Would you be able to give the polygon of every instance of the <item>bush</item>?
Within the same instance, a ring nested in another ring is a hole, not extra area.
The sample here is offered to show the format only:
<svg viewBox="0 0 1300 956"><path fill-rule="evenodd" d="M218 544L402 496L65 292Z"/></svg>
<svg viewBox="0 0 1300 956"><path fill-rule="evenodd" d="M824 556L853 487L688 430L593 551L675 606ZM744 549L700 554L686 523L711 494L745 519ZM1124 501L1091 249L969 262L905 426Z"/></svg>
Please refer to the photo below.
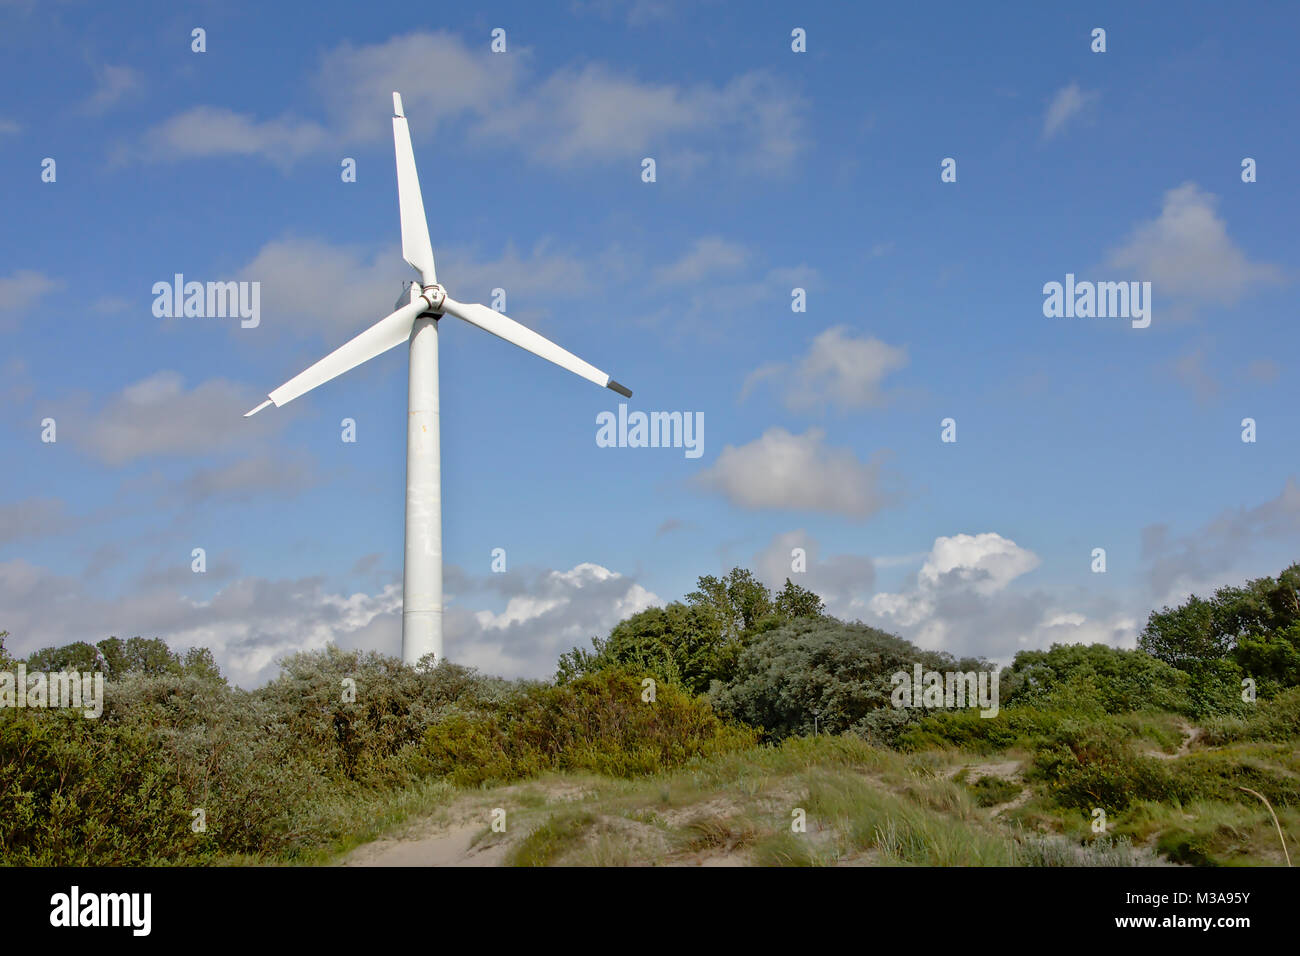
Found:
<svg viewBox="0 0 1300 956"><path fill-rule="evenodd" d="M1291 688L1271 700L1259 700L1246 716L1233 716L1216 718L1206 723L1203 736L1206 743L1213 746L1238 741L1260 741L1285 742L1300 738L1300 688Z"/></svg>
<svg viewBox="0 0 1300 956"><path fill-rule="evenodd" d="M1054 710L1112 714L1148 709L1190 713L1193 707L1188 693L1193 679L1188 674L1139 650L1123 650L1102 644L1074 645L1055 644L1047 651L1021 651L1001 674L1001 697L1005 707L1025 705Z"/></svg>
<svg viewBox="0 0 1300 956"><path fill-rule="evenodd" d="M753 746L756 733L720 720L705 699L693 697L672 686L659 686L655 702L642 702L642 676L612 667L558 686L533 687L516 699L495 708L453 716L427 729L422 753L432 770L463 786L516 779L549 770L591 772L622 777L658 772L679 765L691 758Z"/></svg>
<svg viewBox="0 0 1300 956"><path fill-rule="evenodd" d="M917 662L928 670L977 670L985 667L981 661L956 661L947 654L921 651L907 641L862 624L848 624L832 619L796 619L761 635L741 652L733 681L714 688L710 694L720 712L765 729L770 739L814 732L814 715L818 731L835 734L849 729L877 739L895 734L914 718L882 715L881 709L891 710L892 675L901 670L910 673Z"/></svg>
<svg viewBox="0 0 1300 956"><path fill-rule="evenodd" d="M1113 722L1088 722L1067 720L1062 722L1054 738L1044 743L1034 756L1030 776L1045 783L1058 805L1088 810L1099 807L1111 813L1123 809L1136 800L1182 801L1193 795L1185 782L1175 776L1165 762L1136 753L1124 730Z"/></svg>

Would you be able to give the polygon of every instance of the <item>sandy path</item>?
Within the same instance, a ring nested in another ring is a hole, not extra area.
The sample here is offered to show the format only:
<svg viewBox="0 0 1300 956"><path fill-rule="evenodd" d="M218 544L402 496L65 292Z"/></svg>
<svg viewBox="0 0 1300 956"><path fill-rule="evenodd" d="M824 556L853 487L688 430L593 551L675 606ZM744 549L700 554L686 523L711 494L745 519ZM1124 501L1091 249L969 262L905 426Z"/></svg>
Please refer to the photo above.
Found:
<svg viewBox="0 0 1300 956"><path fill-rule="evenodd" d="M470 825L456 827L415 839L382 839L365 845L352 852L343 862L343 866L386 866L409 867L462 866L477 867L502 865L508 850L506 843L472 846L473 838L483 830L483 826Z"/></svg>

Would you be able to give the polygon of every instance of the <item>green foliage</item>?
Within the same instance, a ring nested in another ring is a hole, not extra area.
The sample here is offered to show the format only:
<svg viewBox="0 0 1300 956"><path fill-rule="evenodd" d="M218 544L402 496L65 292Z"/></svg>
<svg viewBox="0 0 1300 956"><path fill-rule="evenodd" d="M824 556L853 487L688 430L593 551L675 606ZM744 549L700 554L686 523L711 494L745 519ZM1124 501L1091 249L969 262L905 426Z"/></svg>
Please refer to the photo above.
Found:
<svg viewBox="0 0 1300 956"><path fill-rule="evenodd" d="M593 641L595 654L576 650L561 657L559 679L565 681L611 666L618 666L683 688L692 693L706 692L713 680L721 679L732 671L741 646L724 638L712 610L674 602L663 608L652 607L632 616L615 626L607 639Z"/></svg>
<svg viewBox="0 0 1300 956"><path fill-rule="evenodd" d="M687 602L693 607L702 609L716 621L723 641L729 643L736 643L760 621L771 616L775 608L770 591L746 569L735 568L722 578L706 574L697 580L697 590L687 595Z"/></svg>
<svg viewBox="0 0 1300 956"><path fill-rule="evenodd" d="M1124 650L1101 644L1055 645L1046 651L1021 651L1001 674L1001 694L1004 707L1026 706L1082 714L1117 714L1136 711L1166 711L1196 717L1241 711L1240 675L1232 661L1220 660L1197 662L1181 670L1140 650Z"/></svg>
<svg viewBox="0 0 1300 956"><path fill-rule="evenodd" d="M1055 734L1063 721L1075 716L1068 712L1044 710L1028 706L1002 709L995 718L982 718L976 710L937 711L925 714L903 728L896 738L895 745L906 752L953 746L976 753L991 753L1014 747L1032 748Z"/></svg>
<svg viewBox="0 0 1300 956"><path fill-rule="evenodd" d="M1047 708L1112 714L1145 709L1185 712L1188 708L1187 690L1191 680L1187 674L1141 651L1120 649L1101 644L1054 645L1047 651L1020 651L1001 675L1001 698L1005 707L1023 704Z"/></svg>
<svg viewBox="0 0 1300 956"><path fill-rule="evenodd" d="M224 682L211 651L205 648L192 648L180 653L173 652L164 640L159 638L145 639L137 636L124 641L116 637L110 637L95 644L80 642L37 650L27 657L26 666L29 671L101 671L109 681L125 679L130 676L194 676L203 679Z"/></svg>
<svg viewBox="0 0 1300 956"><path fill-rule="evenodd" d="M917 662L928 670L978 670L984 666L978 661L957 661L945 654L922 651L901 639L862 624L848 624L831 619L794 619L758 637L740 653L734 679L710 692L720 711L766 731L770 739L779 739L792 734L813 734L815 716L818 731L832 734L851 729L867 738L889 730L878 715L888 712L896 716L884 719L906 723L919 718L920 710L901 717L891 706L892 675L901 670L910 673Z"/></svg>
<svg viewBox="0 0 1300 956"><path fill-rule="evenodd" d="M622 667L681 687L694 694L707 692L715 682L726 682L733 677L737 659L744 648L758 636L790 620L822 619L825 605L817 595L787 580L783 589L775 596L747 569L735 568L722 578L706 574L698 579L697 590L687 596L686 602L674 602L663 608L649 608L626 619L613 629L607 639L593 638L591 650L576 648L560 656L556 679L562 683L608 667Z"/></svg>
<svg viewBox="0 0 1300 956"><path fill-rule="evenodd" d="M1300 686L1281 693L1271 700L1260 700L1250 708L1245 716L1222 717L1206 722L1203 735L1205 742L1210 745L1220 745L1241 741L1275 742L1282 743L1300 736Z"/></svg>
<svg viewBox="0 0 1300 956"><path fill-rule="evenodd" d="M1245 675L1254 677L1266 693L1300 682L1300 563L1289 566L1275 578L1268 577L1251 580L1243 587L1220 587L1209 601L1193 595L1182 605L1152 613L1139 640L1140 648L1176 667L1192 671L1210 662L1232 660Z"/></svg>
<svg viewBox="0 0 1300 956"><path fill-rule="evenodd" d="M189 826L189 807L175 761L139 728L119 728L110 733L70 711L17 711L0 715L0 807L0 859L11 865L114 865L143 863L160 851L189 851L197 845Z"/></svg>
<svg viewBox="0 0 1300 956"><path fill-rule="evenodd" d="M548 770L589 771L616 777L629 777L668 769L692 758L752 746L757 737L752 730L725 723L714 714L707 702L669 685L659 687L654 702L643 702L640 675L611 668L557 686L535 686L501 705L451 716L427 729L422 755L434 773L444 774L455 784L472 786L521 778Z"/></svg>
<svg viewBox="0 0 1300 956"><path fill-rule="evenodd" d="M291 860L356 830L356 808L373 804L373 795L416 783L429 769L419 753L424 731L443 714L459 706L485 706L519 691L517 685L481 677L447 663L428 671L403 667L397 660L332 649L289 658L279 679L252 693L227 686L206 652L189 652L164 665L154 646L121 642L117 666L129 675L105 683L105 709L100 719L87 719L77 710L0 710L0 806L13 809L0 814L0 856L5 862L50 865L114 865L208 860L233 854ZM343 702L343 677L356 681L356 701ZM207 830L194 833L192 810L203 809ZM339 803L351 804L352 813L339 813Z"/></svg>
<svg viewBox="0 0 1300 956"><path fill-rule="evenodd" d="M1022 785L999 776L989 775L980 778L967 786L979 807L991 807L1006 803L1019 796L1023 789Z"/></svg>

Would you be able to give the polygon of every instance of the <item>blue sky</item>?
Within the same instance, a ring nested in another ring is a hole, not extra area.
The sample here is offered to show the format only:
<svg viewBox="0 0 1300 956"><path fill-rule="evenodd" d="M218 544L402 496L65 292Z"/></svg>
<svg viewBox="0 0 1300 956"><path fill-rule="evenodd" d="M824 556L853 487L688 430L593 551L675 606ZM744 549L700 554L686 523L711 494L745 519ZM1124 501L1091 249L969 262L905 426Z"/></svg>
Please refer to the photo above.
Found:
<svg viewBox="0 0 1300 956"><path fill-rule="evenodd" d="M699 576L742 564L779 585L798 547L810 558L799 581L825 595L832 609L938 648L999 658L1059 640L1130 644L1152 606L1279 569L1300 556L1294 297L1297 260L1294 8L1124 5L852 8L842 4L488 3L436 11L403 4L160 4L0 3L0 199L5 213L0 265L0 624L14 649L138 634L209 646L240 684L266 680L284 652L335 643L399 652L407 365L399 348L281 408L241 417L277 386L391 310L411 270L401 261L389 93L405 98L441 282L462 302L506 289L507 312L633 388L630 410L703 413L704 450L597 447L595 417L620 399L452 318L441 323L443 497L448 656L502 674L548 675L558 654L642 607L680 598ZM260 320L154 317L152 285L178 273L190 280L260 282ZM1078 280L1152 282L1152 322L1043 316L1044 284ZM491 573L492 549L505 548L508 572ZM506 53L489 52L492 29L506 30ZM792 289L806 289L807 312L791 311ZM357 421L357 442L341 441L342 419ZM806 30L807 52L791 51L792 29ZM1257 441L1242 442L1242 419L1256 419ZM1243 158L1256 160L1257 182L1242 182ZM941 182L943 159L956 159L956 182ZM1096 547L1106 548L1107 573L1091 571ZM957 421L957 442L939 440L947 417ZM642 182L643 158L656 159L656 182ZM206 52L191 51L193 28L206 30ZM202 547L208 570L193 573L191 550Z"/></svg>

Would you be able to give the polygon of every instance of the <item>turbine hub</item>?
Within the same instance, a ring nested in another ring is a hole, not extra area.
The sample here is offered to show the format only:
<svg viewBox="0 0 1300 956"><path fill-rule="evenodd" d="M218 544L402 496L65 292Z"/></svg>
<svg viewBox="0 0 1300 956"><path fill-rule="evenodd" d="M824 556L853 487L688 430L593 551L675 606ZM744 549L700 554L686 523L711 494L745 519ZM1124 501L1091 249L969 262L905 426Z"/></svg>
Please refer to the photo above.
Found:
<svg viewBox="0 0 1300 956"><path fill-rule="evenodd" d="M423 299L428 306L428 310L436 315L441 315L441 308L446 298L446 290L439 284L434 284L422 287L416 297Z"/></svg>

